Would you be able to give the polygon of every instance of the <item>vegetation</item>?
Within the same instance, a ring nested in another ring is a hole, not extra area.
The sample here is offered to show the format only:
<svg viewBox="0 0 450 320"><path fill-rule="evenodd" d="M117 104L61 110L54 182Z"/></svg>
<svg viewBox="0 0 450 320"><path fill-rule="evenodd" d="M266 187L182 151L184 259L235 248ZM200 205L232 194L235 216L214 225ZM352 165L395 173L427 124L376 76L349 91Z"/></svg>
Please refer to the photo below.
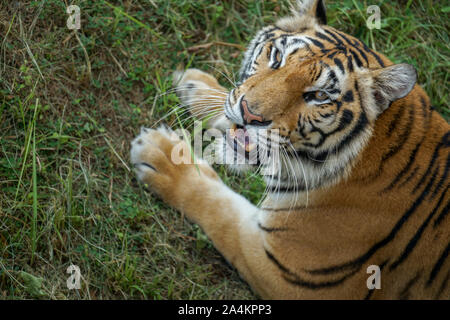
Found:
<svg viewBox="0 0 450 320"><path fill-rule="evenodd" d="M148 193L136 182L128 161L130 142L142 126L150 126L170 112L178 102L174 94L162 94L171 88L171 72L178 68L193 66L212 73L226 86L232 87L227 78L233 79L242 57L240 46L245 46L257 30L288 11L288 0L247 1L243 0L214 1L210 0L74 0L43 0L39 1L5 1L0 2L0 299L40 298L53 299L244 299L255 297L233 269L227 265L198 226L188 223L176 212ZM435 107L448 119L450 112L448 104L449 84L449 7L445 7L445 1L415 0L384 1L328 0L329 24L356 36L397 62L409 62L417 67L420 82L431 97ZM222 168L217 168L226 183L256 203L264 187L260 178L251 174L245 179L238 179ZM370 31L365 25L366 9L371 4L381 5L382 29ZM81 7L81 30L74 32L66 27L68 2ZM80 267L82 278L80 290L68 290L66 269L72 264ZM173 113L164 120L177 125L177 114Z"/></svg>

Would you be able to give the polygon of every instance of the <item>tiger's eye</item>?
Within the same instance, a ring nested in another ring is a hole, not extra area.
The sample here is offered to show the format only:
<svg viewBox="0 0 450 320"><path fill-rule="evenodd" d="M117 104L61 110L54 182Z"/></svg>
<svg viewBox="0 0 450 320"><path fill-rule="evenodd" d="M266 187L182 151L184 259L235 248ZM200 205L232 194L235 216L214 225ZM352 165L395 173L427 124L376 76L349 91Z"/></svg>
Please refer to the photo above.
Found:
<svg viewBox="0 0 450 320"><path fill-rule="evenodd" d="M316 91L315 94L315 99L321 101L327 100L328 99L328 95L325 92L321 91Z"/></svg>

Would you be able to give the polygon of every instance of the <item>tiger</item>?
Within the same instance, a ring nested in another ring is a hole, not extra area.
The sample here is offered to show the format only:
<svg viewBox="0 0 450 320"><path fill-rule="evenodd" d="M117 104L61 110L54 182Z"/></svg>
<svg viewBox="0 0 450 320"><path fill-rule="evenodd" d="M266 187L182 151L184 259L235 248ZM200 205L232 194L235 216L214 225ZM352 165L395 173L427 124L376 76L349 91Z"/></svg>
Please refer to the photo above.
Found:
<svg viewBox="0 0 450 320"><path fill-rule="evenodd" d="M174 82L180 99L193 114L200 114L209 126L223 132L224 153L235 154L237 149L225 141L229 136L245 147L262 145L254 133L262 130L278 132L271 142L280 148L276 169L263 176L267 191L263 202L255 205L225 185L209 163L201 158L196 164L174 163L171 152L176 145L189 144L166 127L143 128L131 144L131 162L139 180L164 201L202 228L215 247L249 285L256 296L266 299L450 299L450 234L449 203L450 134L448 122L431 106L430 99L417 82L417 73L412 65L394 63L356 38L328 25L324 0L304 0L291 3L291 13L259 31L247 47L239 74L239 82L229 92L213 76L198 69L189 69L174 74ZM263 166L257 164L233 164L231 169L243 172ZM231 135L236 130L242 130L247 138L243 140Z"/></svg>

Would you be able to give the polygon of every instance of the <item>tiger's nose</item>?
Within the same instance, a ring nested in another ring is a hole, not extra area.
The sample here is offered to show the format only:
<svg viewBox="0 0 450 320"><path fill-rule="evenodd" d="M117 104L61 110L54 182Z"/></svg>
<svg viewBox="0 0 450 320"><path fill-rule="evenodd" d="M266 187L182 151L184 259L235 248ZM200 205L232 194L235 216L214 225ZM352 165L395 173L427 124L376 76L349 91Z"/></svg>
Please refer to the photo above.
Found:
<svg viewBox="0 0 450 320"><path fill-rule="evenodd" d="M245 126L247 124L263 126L269 125L272 121L264 121L263 117L252 112L249 108L248 103L245 99L245 95L241 100L240 105L241 112Z"/></svg>

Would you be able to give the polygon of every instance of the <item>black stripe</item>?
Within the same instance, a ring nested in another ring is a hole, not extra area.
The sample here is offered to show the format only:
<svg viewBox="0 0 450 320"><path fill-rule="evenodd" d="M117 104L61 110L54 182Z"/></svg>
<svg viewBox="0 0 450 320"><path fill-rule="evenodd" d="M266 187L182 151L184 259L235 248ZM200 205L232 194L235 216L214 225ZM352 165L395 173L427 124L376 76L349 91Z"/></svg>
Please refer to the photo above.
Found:
<svg viewBox="0 0 450 320"><path fill-rule="evenodd" d="M362 43L362 42L358 40L352 41L351 40L347 38L347 36L340 32L337 32L338 35L345 39L346 42L355 49L366 62L367 65L369 65L369 62L367 56L364 52L360 47L360 43ZM362 45L366 48L368 47L364 44ZM353 52L352 53L353 55Z"/></svg>
<svg viewBox="0 0 450 320"><path fill-rule="evenodd" d="M329 94L340 94L341 92L341 90L337 88L328 87L327 89ZM336 103L341 103L338 101L336 101ZM333 86L335 85L334 83Z"/></svg>
<svg viewBox="0 0 450 320"><path fill-rule="evenodd" d="M344 44L341 39L338 38L334 33L327 29L324 29L324 31L334 38L338 45L340 46L344 46Z"/></svg>
<svg viewBox="0 0 450 320"><path fill-rule="evenodd" d="M270 42L269 47L266 54L267 59L270 60L271 54L273 49L273 45L274 46L272 42L271 44Z"/></svg>
<svg viewBox="0 0 450 320"><path fill-rule="evenodd" d="M398 143L394 146L385 154L383 154L379 170L381 172L384 166L385 162L399 152L403 147L410 136L414 121L414 109L410 107L410 111L408 119L408 123L406 124L406 128L404 129L396 140Z"/></svg>
<svg viewBox="0 0 450 320"><path fill-rule="evenodd" d="M318 73L316 77L314 78L314 82L315 82L319 79L322 74L323 70L323 66L321 65L319 65L320 68Z"/></svg>
<svg viewBox="0 0 450 320"><path fill-rule="evenodd" d="M319 282L313 282L302 279L283 265L265 248L265 252L267 256L282 272L287 274L283 276L285 280L292 284L309 289L320 289L334 287L339 285L347 279L356 273L356 271L350 273L336 280L331 281Z"/></svg>
<svg viewBox="0 0 450 320"><path fill-rule="evenodd" d="M409 170L415 161L416 159L416 155L421 146L424 139L422 139L420 143L417 144L415 148L410 155L408 162L398 174L388 187L387 187L381 192L386 192L392 190L393 188Z"/></svg>
<svg viewBox="0 0 450 320"><path fill-rule="evenodd" d="M446 162L443 175L437 184L435 190L433 191L431 199L432 199L436 196L438 192L442 187L445 181L447 181L447 178L450 167L450 154L449 154Z"/></svg>
<svg viewBox="0 0 450 320"><path fill-rule="evenodd" d="M343 101L349 103L353 102L354 100L353 92L354 91L350 90L346 92L343 98Z"/></svg>
<svg viewBox="0 0 450 320"><path fill-rule="evenodd" d="M365 295L364 300L370 300L372 296L375 291L375 289L370 289L372 290L368 290L368 292L366 296Z"/></svg>
<svg viewBox="0 0 450 320"><path fill-rule="evenodd" d="M348 109L344 109L344 110L340 119L338 128L337 128L331 133L329 134L334 134L338 132L343 130L348 127L353 120L354 116L354 115L352 111Z"/></svg>
<svg viewBox="0 0 450 320"><path fill-rule="evenodd" d="M339 68L344 75L345 73L345 69L343 65L341 60L337 58L334 58L334 61Z"/></svg>
<svg viewBox="0 0 450 320"><path fill-rule="evenodd" d="M319 41L315 39L310 37L305 37L309 40L315 45L320 48L323 49L324 47L324 45Z"/></svg>
<svg viewBox="0 0 450 320"><path fill-rule="evenodd" d="M296 277L296 275L279 262L273 255L271 252L269 252L266 248L264 249L266 254L269 259L270 260L283 272L289 275L290 276Z"/></svg>
<svg viewBox="0 0 450 320"><path fill-rule="evenodd" d="M323 282L310 282L299 278L295 279L288 279L286 278L284 279L291 283L298 286L303 287L310 289L321 289L326 288L335 287L339 285L349 278L354 275L357 271L355 271L351 273L340 278L336 280Z"/></svg>
<svg viewBox="0 0 450 320"><path fill-rule="evenodd" d="M368 120L364 112L362 112L359 117L358 122L353 129L336 147L332 147L333 152L339 153L341 151L351 143L354 139L358 137L361 132L366 128L368 124ZM310 155L304 151L298 150L300 151L296 151L296 154L304 159L313 159L319 162L323 162L327 158L331 151L329 150L323 151L316 155Z"/></svg>
<svg viewBox="0 0 450 320"><path fill-rule="evenodd" d="M407 108L401 107L400 107L398 111L394 116L394 119L389 123L388 128L387 137L390 137L396 128L398 124L402 118L405 110Z"/></svg>
<svg viewBox="0 0 450 320"><path fill-rule="evenodd" d="M434 165L439 154L440 149L445 146L446 147L450 146L450 131L444 135L442 139L438 144L435 149L426 171L413 190L414 194L420 187L428 176Z"/></svg>
<svg viewBox="0 0 450 320"><path fill-rule="evenodd" d="M367 52L371 54L377 61L381 67L385 67L385 65L383 61L380 56L371 49L364 43L363 42L363 46L366 51Z"/></svg>
<svg viewBox="0 0 450 320"><path fill-rule="evenodd" d="M366 61L366 64L368 67L369 63L367 56L359 47L355 46L354 47L359 53L362 58Z"/></svg>
<svg viewBox="0 0 450 320"><path fill-rule="evenodd" d="M447 286L448 282L450 278L450 270L447 274L446 278L445 278L440 287L439 290L434 299L437 300L442 294ZM450 296L448 297L445 298L450 298Z"/></svg>
<svg viewBox="0 0 450 320"><path fill-rule="evenodd" d="M351 56L348 56L348 58L347 65L350 72L353 72L354 71L353 60Z"/></svg>
<svg viewBox="0 0 450 320"><path fill-rule="evenodd" d="M328 133L323 132L323 131L316 127L311 123L310 123L314 130L312 131L318 132L320 135L320 139L316 144L308 143L303 143L304 146L318 148L323 145L328 138L333 135L345 129L352 123L354 116L353 112L349 109L345 109L342 114L342 115L339 120L339 124L338 124L337 128Z"/></svg>
<svg viewBox="0 0 450 320"><path fill-rule="evenodd" d="M331 69L328 74L328 77L327 82L332 82L332 85L330 87L334 86L338 80L335 71Z"/></svg>
<svg viewBox="0 0 450 320"><path fill-rule="evenodd" d="M274 36L273 31L278 30L280 29L276 27L272 27L272 28L266 31L259 36L253 47L248 49L249 54L248 56L250 60L248 61L244 61L245 65L245 67L241 70L243 70L241 75L240 76L240 81L242 82L248 78L251 71L252 70L250 70L255 59L256 61L259 56L259 54L253 61L252 59L256 49L260 44L264 42L269 38L273 36Z"/></svg>
<svg viewBox="0 0 450 320"><path fill-rule="evenodd" d="M284 231L286 231L289 229L285 228L272 228L266 227L262 225L259 223L258 222L258 227L262 230L268 233Z"/></svg>
<svg viewBox="0 0 450 320"><path fill-rule="evenodd" d="M331 117L334 113L331 113L323 114L320 112L318 112L321 117L323 118L327 118Z"/></svg>
<svg viewBox="0 0 450 320"><path fill-rule="evenodd" d="M410 295L410 290L413 285L419 280L422 274L420 273L422 272L417 272L415 276L407 282L406 286L401 291L399 295L399 299L402 300L408 300Z"/></svg>
<svg viewBox="0 0 450 320"><path fill-rule="evenodd" d="M430 286L435 279L437 275L441 269L444 263L450 252L450 243L448 243L447 247L446 247L436 263L433 268L431 272L428 280L426 285L428 286L426 287Z"/></svg>
<svg viewBox="0 0 450 320"><path fill-rule="evenodd" d="M313 63L309 65L309 74L311 75L311 79L314 79L315 79L317 71L318 71L318 68L317 68L315 63ZM314 81L316 80L312 80Z"/></svg>
<svg viewBox="0 0 450 320"><path fill-rule="evenodd" d="M334 41L327 36L320 32L316 32L315 35L323 40L330 42L332 44L336 44L338 43Z"/></svg>
<svg viewBox="0 0 450 320"><path fill-rule="evenodd" d="M434 228L438 227L440 224L449 213L450 211L450 202L449 200L439 215L434 222L433 227Z"/></svg>
<svg viewBox="0 0 450 320"><path fill-rule="evenodd" d="M392 241L403 226L417 209L423 201L430 191L432 185L434 181L433 178L428 184L421 194L414 202L411 206L403 215L397 222L393 228L390 232L386 237L379 241L369 249L366 253L359 257L355 259L348 262L342 264L324 268L320 269L313 270L307 271L313 274L329 274L339 272L346 270L352 269L356 267L360 267L364 263L371 257L380 249L387 245Z"/></svg>
<svg viewBox="0 0 450 320"><path fill-rule="evenodd" d="M359 44L362 44L364 50L375 58L381 67L385 67L385 65L383 61L380 56L371 49L363 42L359 40L355 40L355 42L350 41L343 33L339 32L336 33L345 40L349 45L357 50L361 55L365 61L369 64L367 56L359 46ZM327 33L331 35L340 45L343 45L342 41L335 35L331 32L325 29L324 29Z"/></svg>
<svg viewBox="0 0 450 320"><path fill-rule="evenodd" d="M429 105L424 96L422 96L420 97L421 101L423 114L423 118L427 121L426 122L424 127L427 128L424 130L428 129L431 118L430 116L431 114L430 110L432 107L433 106Z"/></svg>
<svg viewBox="0 0 450 320"><path fill-rule="evenodd" d="M367 56L363 50L361 50L360 46L360 42L359 40L355 40L355 42L350 45L359 53L359 55L365 60L367 67L369 64L369 62Z"/></svg>
<svg viewBox="0 0 450 320"><path fill-rule="evenodd" d="M359 57L353 50L349 50L349 51L355 60L355 61L359 68L363 67L363 64Z"/></svg>
<svg viewBox="0 0 450 320"><path fill-rule="evenodd" d="M426 133L428 130L430 123L430 117L428 117L428 106L424 98L425 97L421 97L423 117L424 121L424 132L420 141L416 146L410 155L408 162L403 168L400 172L386 189L381 192L386 192L391 190L402 178L410 169L414 162L415 162L417 153L424 141L426 137ZM407 181L413 177L411 175ZM404 183L399 186L405 185ZM404 108L400 109L404 111ZM418 170L417 166L415 170ZM390 124L390 129L392 129ZM387 135L390 136L390 134Z"/></svg>
<svg viewBox="0 0 450 320"><path fill-rule="evenodd" d="M417 174L420 168L419 166L416 166L410 174L398 187L400 188L402 187L412 180Z"/></svg>
<svg viewBox="0 0 450 320"><path fill-rule="evenodd" d="M336 50L333 51L326 56L330 59L334 59L333 58L337 53L340 53ZM327 52L329 51L328 49Z"/></svg>
<svg viewBox="0 0 450 320"><path fill-rule="evenodd" d="M359 43L356 39L354 42L350 40L347 36L342 33L337 31L336 33L346 41L351 47L357 51L362 58L366 61L367 65L369 64L368 59L366 55L359 47ZM349 51L353 56L355 59L358 66L362 68L363 64L356 52L350 49Z"/></svg>
<svg viewBox="0 0 450 320"><path fill-rule="evenodd" d="M355 43L357 42L353 42L344 34L343 33L336 30L336 34L337 34L344 39L347 43L348 44L353 47L355 47Z"/></svg>
<svg viewBox="0 0 450 320"><path fill-rule="evenodd" d="M442 194L437 204L428 216L426 220L424 221L415 234L408 243L400 257L389 267L391 271L395 269L410 255L417 244L426 228L433 217L436 213L440 206L449 187L447 187L447 189Z"/></svg>

